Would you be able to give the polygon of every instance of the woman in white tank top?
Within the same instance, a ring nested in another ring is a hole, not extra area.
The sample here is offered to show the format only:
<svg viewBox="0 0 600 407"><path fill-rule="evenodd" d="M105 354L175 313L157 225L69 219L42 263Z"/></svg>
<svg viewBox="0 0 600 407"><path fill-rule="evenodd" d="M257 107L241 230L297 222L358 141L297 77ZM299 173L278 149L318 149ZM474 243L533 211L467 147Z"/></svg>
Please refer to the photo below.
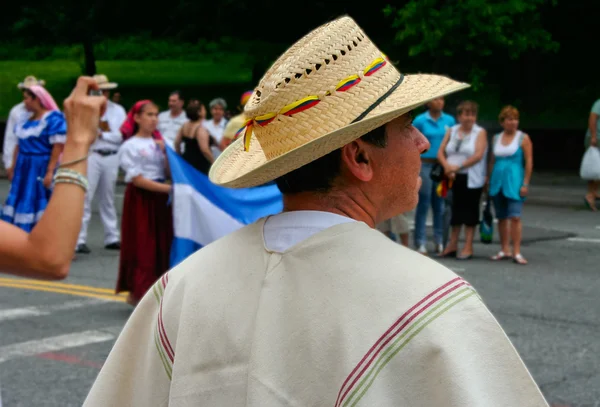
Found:
<svg viewBox="0 0 600 407"><path fill-rule="evenodd" d="M438 152L438 159L444 168L446 177L452 182L452 217L450 223L452 227L450 240L440 257L455 257L461 260L471 259L473 255L473 243L475 228L479 222L480 212L480 198L487 178L486 159L488 145L486 131L476 124L478 105L471 101L464 101L457 108L457 117L460 124L449 129ZM458 256L458 240L463 224L465 228L465 246Z"/></svg>

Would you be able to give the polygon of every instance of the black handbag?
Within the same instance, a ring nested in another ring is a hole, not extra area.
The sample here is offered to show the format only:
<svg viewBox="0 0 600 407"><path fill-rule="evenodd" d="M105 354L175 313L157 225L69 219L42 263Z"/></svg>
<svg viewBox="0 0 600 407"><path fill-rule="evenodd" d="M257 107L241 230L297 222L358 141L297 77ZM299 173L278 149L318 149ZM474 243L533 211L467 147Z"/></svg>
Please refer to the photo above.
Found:
<svg viewBox="0 0 600 407"><path fill-rule="evenodd" d="M430 173L430 179L435 182L440 182L443 180L444 176L444 170L442 165L438 163L437 163L433 165L433 166Z"/></svg>

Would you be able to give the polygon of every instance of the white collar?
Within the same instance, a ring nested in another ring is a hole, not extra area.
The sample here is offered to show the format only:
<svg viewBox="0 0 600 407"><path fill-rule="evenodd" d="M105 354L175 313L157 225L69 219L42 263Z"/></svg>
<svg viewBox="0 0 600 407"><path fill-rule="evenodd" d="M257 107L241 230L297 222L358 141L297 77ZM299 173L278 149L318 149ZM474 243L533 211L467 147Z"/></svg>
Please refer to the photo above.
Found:
<svg viewBox="0 0 600 407"><path fill-rule="evenodd" d="M355 222L355 220L348 217L329 212L319 211L290 211L269 217L264 224L263 232L265 245L268 250L281 253L304 240L324 230L336 225L344 223Z"/></svg>

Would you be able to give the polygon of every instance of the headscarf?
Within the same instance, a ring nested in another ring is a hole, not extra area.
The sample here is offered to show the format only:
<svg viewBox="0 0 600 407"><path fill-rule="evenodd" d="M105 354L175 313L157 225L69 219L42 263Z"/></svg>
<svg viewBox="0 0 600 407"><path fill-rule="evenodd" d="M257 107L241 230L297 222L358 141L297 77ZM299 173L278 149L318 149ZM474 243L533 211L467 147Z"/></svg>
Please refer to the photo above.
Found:
<svg viewBox="0 0 600 407"><path fill-rule="evenodd" d="M146 104L153 103L151 100L142 100L135 103L128 113L126 119L120 128L120 132L122 133L124 141L128 139L136 134L138 130L138 126L135 121L135 117ZM159 140L163 140L162 136L158 130L155 130L152 135L154 139Z"/></svg>
<svg viewBox="0 0 600 407"><path fill-rule="evenodd" d="M34 85L27 88L27 90L31 91L39 100L43 108L47 110L54 111L59 111L59 108L53 98L47 90L43 87L39 85Z"/></svg>

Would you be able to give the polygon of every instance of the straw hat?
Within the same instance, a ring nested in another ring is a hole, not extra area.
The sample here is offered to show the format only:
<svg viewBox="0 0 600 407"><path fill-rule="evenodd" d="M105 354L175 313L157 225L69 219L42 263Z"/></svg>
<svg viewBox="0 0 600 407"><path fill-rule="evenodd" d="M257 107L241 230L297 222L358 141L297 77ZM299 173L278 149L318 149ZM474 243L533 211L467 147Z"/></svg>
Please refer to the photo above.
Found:
<svg viewBox="0 0 600 407"><path fill-rule="evenodd" d="M239 138L219 156L211 168L209 176L214 184L237 188L256 186L275 179L325 155L433 99L467 88L469 85L442 76L425 74L407 75L401 74L363 32L352 18L342 17L320 27L311 32L286 51L265 74L245 106L244 113L248 119L247 125L238 131Z"/></svg>
<svg viewBox="0 0 600 407"><path fill-rule="evenodd" d="M109 81L106 75L100 74L98 74L93 76L93 78L96 82L97 83L100 90L107 90L114 89L118 87L118 84L116 83L109 82Z"/></svg>
<svg viewBox="0 0 600 407"><path fill-rule="evenodd" d="M44 80L38 80L35 76L31 75L28 76L27 75L23 81L23 82L18 83L17 87L20 89L26 89L32 86L37 85L42 86L46 85Z"/></svg>

